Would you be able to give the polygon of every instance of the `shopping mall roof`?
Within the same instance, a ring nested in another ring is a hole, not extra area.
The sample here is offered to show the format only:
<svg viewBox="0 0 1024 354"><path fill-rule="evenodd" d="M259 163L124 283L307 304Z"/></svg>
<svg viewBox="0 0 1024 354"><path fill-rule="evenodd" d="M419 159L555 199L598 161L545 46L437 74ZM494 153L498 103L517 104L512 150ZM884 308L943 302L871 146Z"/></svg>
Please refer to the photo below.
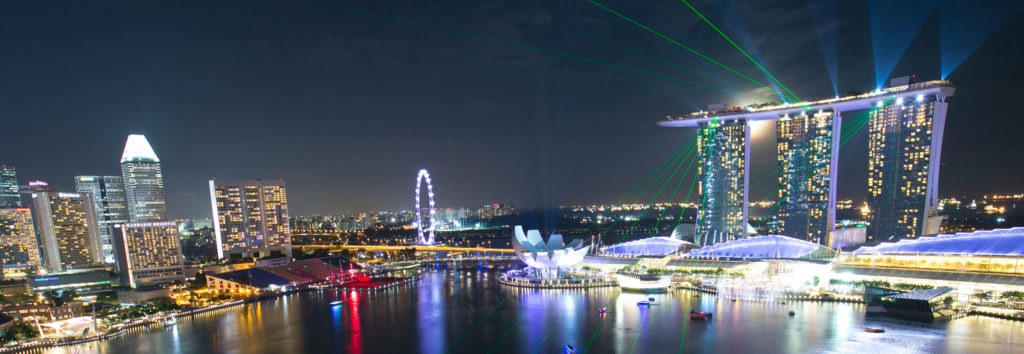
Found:
<svg viewBox="0 0 1024 354"><path fill-rule="evenodd" d="M727 258L734 259L826 259L835 257L835 251L819 244L779 235L768 235L739 239L692 250L686 256L695 257Z"/></svg>
<svg viewBox="0 0 1024 354"><path fill-rule="evenodd" d="M617 255L643 256L662 256L674 253L687 246L692 246L692 243L669 237L662 237L651 237L638 240L621 243L600 248L601 252Z"/></svg>
<svg viewBox="0 0 1024 354"><path fill-rule="evenodd" d="M850 253L857 255L872 255L876 254L895 255L950 255L1024 257L1024 227L1014 227L1016 228L980 231L952 234L946 234L930 237L924 237L916 239L906 239L893 243L884 243L874 246L862 247Z"/></svg>
<svg viewBox="0 0 1024 354"><path fill-rule="evenodd" d="M1013 286L1024 286L1024 276L1020 276L1012 274L996 274L988 273L933 270L853 266L839 265L834 268L836 273L862 276L876 278L880 277L889 278L908 278L932 281L940 281L944 283L954 282L971 283L998 284Z"/></svg>

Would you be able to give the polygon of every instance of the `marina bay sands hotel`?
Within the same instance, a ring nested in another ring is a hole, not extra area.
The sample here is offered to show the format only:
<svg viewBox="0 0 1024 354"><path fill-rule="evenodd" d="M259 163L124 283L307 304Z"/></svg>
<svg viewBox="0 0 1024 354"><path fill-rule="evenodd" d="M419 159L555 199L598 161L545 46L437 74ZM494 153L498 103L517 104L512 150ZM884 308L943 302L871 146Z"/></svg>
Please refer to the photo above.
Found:
<svg viewBox="0 0 1024 354"><path fill-rule="evenodd" d="M772 232L827 245L835 227L836 187L843 112L862 111L864 115L849 118L855 128L864 123L868 128L868 208L867 241L903 239L938 233L941 218L937 216L939 164L944 125L948 106L946 98L953 95L955 88L948 80L912 83L906 78L892 79L890 87L854 96L753 108L695 112L684 116L669 117L657 124L667 127L697 127L700 204L697 215L696 230L697 243L707 245L745 237L747 232L749 185L750 130L748 122L764 120L776 120L779 199L769 217Z"/></svg>

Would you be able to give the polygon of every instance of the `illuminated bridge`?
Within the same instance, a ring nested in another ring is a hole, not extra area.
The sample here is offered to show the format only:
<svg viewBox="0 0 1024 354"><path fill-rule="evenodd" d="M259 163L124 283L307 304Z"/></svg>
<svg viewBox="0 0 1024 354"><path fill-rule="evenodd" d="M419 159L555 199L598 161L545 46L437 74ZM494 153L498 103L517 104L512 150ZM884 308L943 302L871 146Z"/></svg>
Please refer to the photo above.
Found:
<svg viewBox="0 0 1024 354"><path fill-rule="evenodd" d="M412 245L292 245L293 248L320 249L330 249L339 250L344 249L355 250L378 251L399 251L412 248L419 252L473 252L496 253L501 253L514 254L514 249L471 247L458 247L436 246Z"/></svg>
<svg viewBox="0 0 1024 354"><path fill-rule="evenodd" d="M698 127L697 150L700 198L694 243L703 246L745 237L750 194L750 121L776 120L778 201L763 221L773 233L827 245L835 224L836 188L839 148L866 125L869 132L869 170L868 189L870 214L866 240L894 240L938 233L939 217L935 215L938 198L938 170L943 132L948 104L945 99L954 94L955 89L949 81L910 82L909 78L894 79L890 87L859 95L808 102L793 102L775 105L696 112L682 116L669 117L657 124L667 127ZM867 110L843 122L842 112Z"/></svg>

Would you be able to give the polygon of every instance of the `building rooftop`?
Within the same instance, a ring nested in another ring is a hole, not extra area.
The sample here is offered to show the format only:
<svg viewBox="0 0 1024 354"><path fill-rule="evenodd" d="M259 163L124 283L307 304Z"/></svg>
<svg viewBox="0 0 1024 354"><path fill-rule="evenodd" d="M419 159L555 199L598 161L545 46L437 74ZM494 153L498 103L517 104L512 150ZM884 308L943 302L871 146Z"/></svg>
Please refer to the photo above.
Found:
<svg viewBox="0 0 1024 354"><path fill-rule="evenodd" d="M921 290L904 293L895 294L886 296L887 297L893 299L921 300L928 301L952 291L954 289L947 287L940 287L940 288Z"/></svg>
<svg viewBox="0 0 1024 354"><path fill-rule="evenodd" d="M905 239L892 243L884 243L874 246L862 247L850 253L857 255L874 255L881 254L904 255L947 255L1024 257L1024 227L1017 227L1013 228L980 231L924 237L916 239Z"/></svg>
<svg viewBox="0 0 1024 354"><path fill-rule="evenodd" d="M121 159L121 163L138 161L145 162L159 162L159 159L152 148L144 135L134 134L128 136L123 154Z"/></svg>
<svg viewBox="0 0 1024 354"><path fill-rule="evenodd" d="M767 235L746 238L720 243L690 251L686 256L695 257L727 258L738 259L822 259L835 257L836 252L819 244L780 235Z"/></svg>
<svg viewBox="0 0 1024 354"><path fill-rule="evenodd" d="M938 95L946 97L953 95L955 90L951 82L943 80L935 80L919 83L890 87L862 94L814 101L788 103L759 107L753 107L708 111L701 111L679 116L669 116L663 121L657 124L667 127L692 127L702 123L723 119L723 120L743 118L749 120L773 120L786 115L798 115L808 112L816 112L820 110L833 110L839 112L853 110L867 109L889 98L911 100L923 95Z"/></svg>
<svg viewBox="0 0 1024 354"><path fill-rule="evenodd" d="M662 256L677 252L682 248L688 246L693 246L692 243L669 237L650 237L643 239L621 243L600 248L601 252L617 255L645 255Z"/></svg>

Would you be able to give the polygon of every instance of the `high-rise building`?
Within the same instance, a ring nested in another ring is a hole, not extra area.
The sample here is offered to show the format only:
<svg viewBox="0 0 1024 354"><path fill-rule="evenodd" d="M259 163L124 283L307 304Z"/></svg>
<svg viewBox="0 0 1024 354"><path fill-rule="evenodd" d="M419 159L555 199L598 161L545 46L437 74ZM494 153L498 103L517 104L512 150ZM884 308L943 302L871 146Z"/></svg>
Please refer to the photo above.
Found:
<svg viewBox="0 0 1024 354"><path fill-rule="evenodd" d="M159 159L145 137L146 136L134 134L128 137L121 160L122 175L129 218L130 222L166 221L167 217L162 173Z"/></svg>
<svg viewBox="0 0 1024 354"><path fill-rule="evenodd" d="M835 189L837 158L836 150L839 124L837 115L830 111L821 111L811 114L785 115L777 121L777 154L779 174L778 207L772 229L775 233L826 245L829 233L834 227L835 209Z"/></svg>
<svg viewBox="0 0 1024 354"><path fill-rule="evenodd" d="M209 181L215 236L218 246L218 258L223 258L227 255L236 254L264 257L270 255L276 251L291 257L290 231L284 180L241 180L231 181L214 179Z"/></svg>
<svg viewBox="0 0 1024 354"><path fill-rule="evenodd" d="M44 182L34 181L22 190L32 195L36 226L39 234L40 246L42 250L42 265L52 273L102 262L102 251L99 238L98 226L91 196L86 193L70 193L56 192Z"/></svg>
<svg viewBox="0 0 1024 354"><path fill-rule="evenodd" d="M76 189L77 193L89 193L92 198L98 221L101 246L105 263L114 264L114 259L112 238L115 234L114 225L128 222L128 214L122 177L116 176L75 176Z"/></svg>
<svg viewBox="0 0 1024 354"><path fill-rule="evenodd" d="M40 265L40 257L30 208L2 208L0 212L0 262L6 268L35 267Z"/></svg>
<svg viewBox="0 0 1024 354"><path fill-rule="evenodd" d="M217 244L215 239L212 219L193 219L191 220L182 220L178 221L179 227L179 233L181 241L182 254L186 260L204 261L217 259Z"/></svg>
<svg viewBox="0 0 1024 354"><path fill-rule="evenodd" d="M177 223L172 221L156 222L128 223L114 226L120 236L114 238L115 250L119 277L122 285L134 288L176 282L184 282L185 276Z"/></svg>
<svg viewBox="0 0 1024 354"><path fill-rule="evenodd" d="M867 234L868 240L896 240L937 233L942 218L937 216L939 163L943 132L948 103L944 101L944 95L919 95L914 99L896 99L878 103L878 107L869 111L869 167L868 188L869 224Z"/></svg>
<svg viewBox="0 0 1024 354"><path fill-rule="evenodd" d="M698 172L700 199L696 222L695 243L704 246L745 237L747 233L747 201L746 188L748 169L749 132L746 119L732 119L728 120L715 120L700 124L697 139Z"/></svg>
<svg viewBox="0 0 1024 354"><path fill-rule="evenodd" d="M16 169L12 166L0 165L0 208L19 208L22 206L20 197L19 188L16 175Z"/></svg>

